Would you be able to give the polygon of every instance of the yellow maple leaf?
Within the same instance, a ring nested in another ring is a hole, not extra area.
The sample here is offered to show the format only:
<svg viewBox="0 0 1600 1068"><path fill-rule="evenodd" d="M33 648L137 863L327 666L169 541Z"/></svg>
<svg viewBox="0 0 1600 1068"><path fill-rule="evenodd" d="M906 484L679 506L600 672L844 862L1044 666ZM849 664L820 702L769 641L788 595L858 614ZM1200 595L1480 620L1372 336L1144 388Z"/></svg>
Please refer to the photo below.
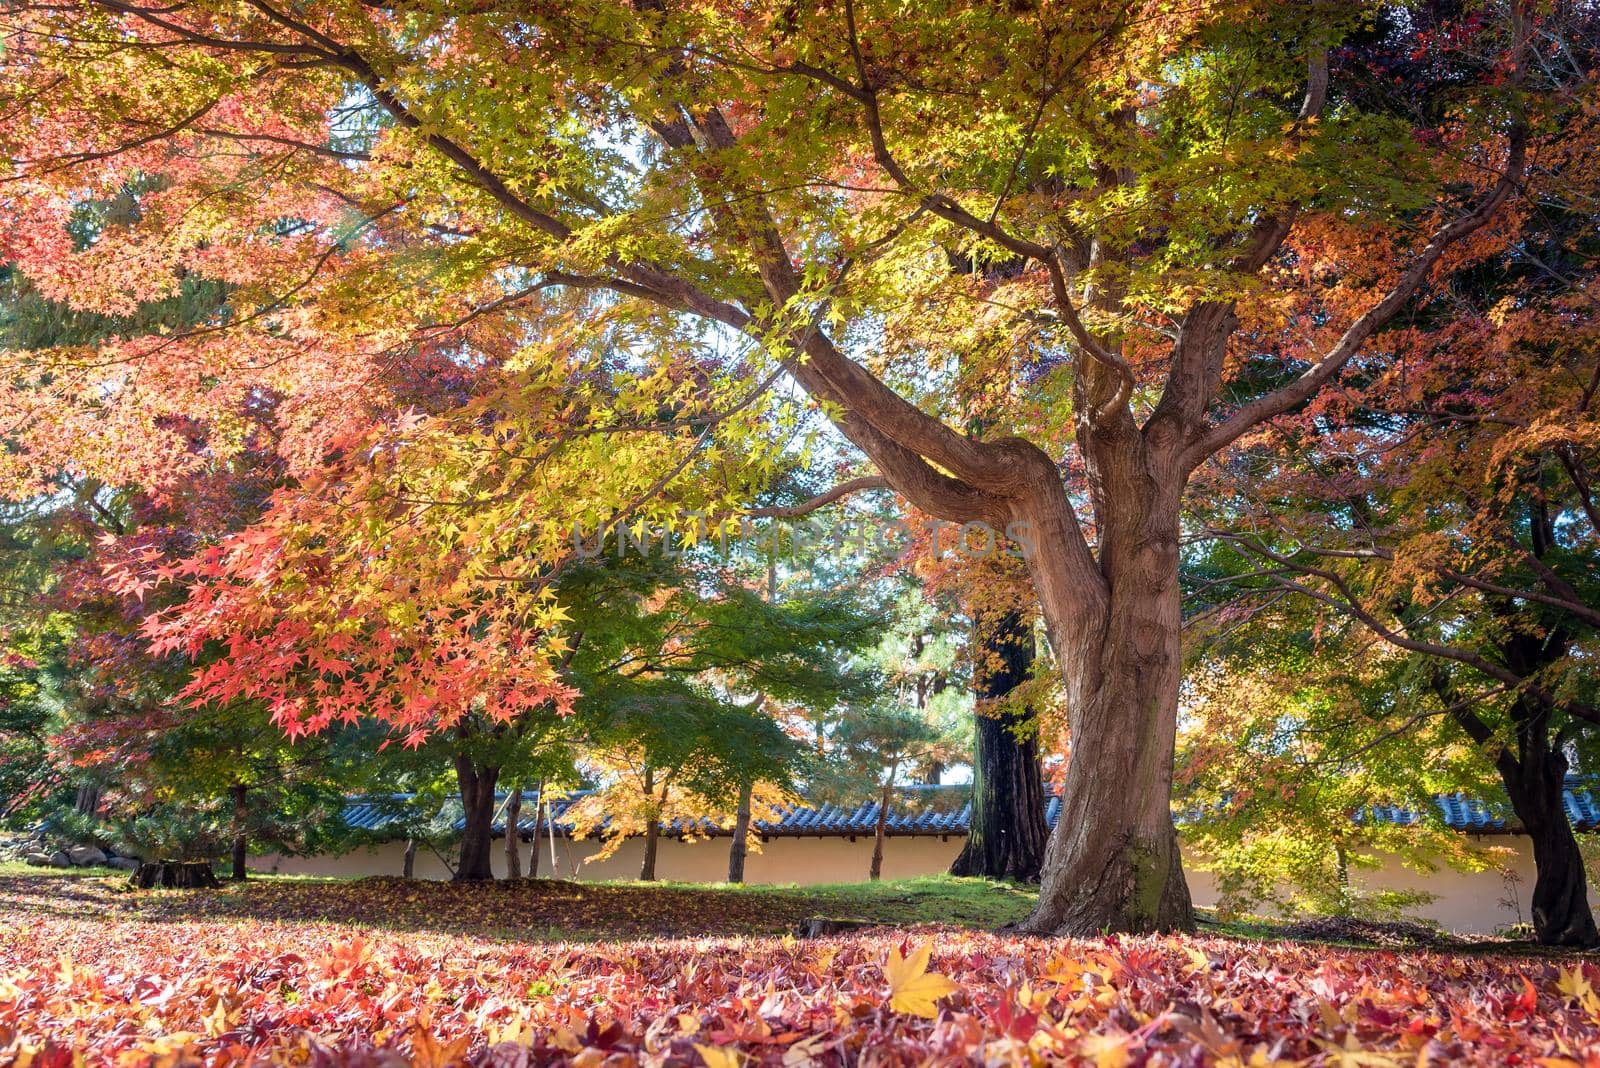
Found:
<svg viewBox="0 0 1600 1068"><path fill-rule="evenodd" d="M810 1068L818 1063L818 1059L824 1051L828 1039L828 1035L813 1035L794 1044L785 1051L782 1061L784 1068Z"/></svg>
<svg viewBox="0 0 1600 1068"><path fill-rule="evenodd" d="M1131 1061L1131 1039L1129 1035L1118 1033L1096 1033L1085 1036L1079 1045L1078 1052L1097 1068L1125 1068Z"/></svg>
<svg viewBox="0 0 1600 1068"><path fill-rule="evenodd" d="M1343 1046L1335 1046L1330 1043L1324 1046L1325 1064L1339 1068L1397 1068L1402 1062L1397 1056L1377 1051L1367 1050L1361 1047L1354 1034L1346 1036Z"/></svg>
<svg viewBox="0 0 1600 1068"><path fill-rule="evenodd" d="M707 1068L739 1068L743 1061L743 1056L738 1050L730 1048L713 1046L697 1043L693 1043L694 1047L701 1056Z"/></svg>
<svg viewBox="0 0 1600 1068"><path fill-rule="evenodd" d="M417 1068L445 1068L460 1061L471 1041L471 1035L462 1035L447 1043L442 1043L433 1036L426 1021L426 1015L421 1015L413 1029L412 1045L412 1064Z"/></svg>
<svg viewBox="0 0 1600 1068"><path fill-rule="evenodd" d="M218 996L211 1011L204 1019L205 1028L207 1037L215 1038L226 1032L229 1028L229 1018L222 998Z"/></svg>
<svg viewBox="0 0 1600 1068"><path fill-rule="evenodd" d="M1561 967L1556 985L1558 992L1566 998L1576 1000L1582 1003L1594 996L1594 991L1583 971L1581 965L1570 968Z"/></svg>
<svg viewBox="0 0 1600 1068"><path fill-rule="evenodd" d="M931 1019L937 1016L935 1002L939 998L958 991L961 987L946 976L926 971L932 950L929 943L916 950L908 957L902 958L897 949L891 948L884 968L890 987L890 1009Z"/></svg>

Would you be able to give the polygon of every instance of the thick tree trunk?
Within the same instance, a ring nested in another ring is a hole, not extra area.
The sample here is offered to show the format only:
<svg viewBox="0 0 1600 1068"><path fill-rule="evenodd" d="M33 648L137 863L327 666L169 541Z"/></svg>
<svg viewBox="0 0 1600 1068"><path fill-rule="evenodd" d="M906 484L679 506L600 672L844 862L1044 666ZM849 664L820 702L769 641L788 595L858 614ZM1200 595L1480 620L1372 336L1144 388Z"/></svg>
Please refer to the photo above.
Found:
<svg viewBox="0 0 1600 1068"><path fill-rule="evenodd" d="M417 849L417 842L415 838L407 839L403 860L403 878L410 879L414 877L415 860Z"/></svg>
<svg viewBox="0 0 1600 1068"><path fill-rule="evenodd" d="M1010 710L992 716L980 708L975 714L975 747L968 841L950 869L950 874L1038 882L1048 837L1037 734L1026 711ZM980 702L1004 698L1028 679L1035 655L1033 637L1021 613L1011 612L981 629L980 655L974 658L974 687Z"/></svg>
<svg viewBox="0 0 1600 1068"><path fill-rule="evenodd" d="M74 811L79 814L91 817L97 815L102 798L102 789L97 783L86 783L79 787L76 794L74 806Z"/></svg>
<svg viewBox="0 0 1600 1068"><path fill-rule="evenodd" d="M1563 794L1568 761L1558 752L1545 752L1540 759L1527 759L1514 765L1507 761L1501 761L1502 777L1513 809L1532 842L1536 872L1531 905L1531 915L1537 942L1548 946L1592 947L1600 943L1600 936L1588 901L1587 884L1583 859L1566 813Z"/></svg>
<svg viewBox="0 0 1600 1068"><path fill-rule="evenodd" d="M748 836L751 814L752 786L746 782L741 787L729 855L729 863L727 881L733 884L743 884L745 877L745 866L748 849Z"/></svg>
<svg viewBox="0 0 1600 1068"><path fill-rule="evenodd" d="M220 885L209 862L182 862L164 861L143 863L130 874L129 884L137 888L148 889L158 887L172 889L218 888Z"/></svg>
<svg viewBox="0 0 1600 1068"><path fill-rule="evenodd" d="M453 877L454 881L492 881L492 824L495 805L495 786L499 771L499 767L475 764L468 755L458 754L455 760L465 820L460 849L460 859Z"/></svg>
<svg viewBox="0 0 1600 1068"><path fill-rule="evenodd" d="M512 788L509 795L505 812L505 842L506 878L512 880L521 879L520 842L520 818L522 798L522 791L519 785Z"/></svg>
<svg viewBox="0 0 1600 1068"><path fill-rule="evenodd" d="M530 880L538 878L540 866L540 838L543 815L544 793L544 781L542 777L537 783L534 807L534 824L531 840L527 876Z"/></svg>
<svg viewBox="0 0 1600 1068"><path fill-rule="evenodd" d="M248 821L248 787L243 784L237 784L232 787L233 807L233 819L232 864L231 879L239 881L245 880L247 876L246 864L248 845L247 825Z"/></svg>
<svg viewBox="0 0 1600 1068"><path fill-rule="evenodd" d="M1103 532L1099 563L1107 584L1103 604L1089 613L1052 538L1051 523L1035 519L1039 548L1028 561L1062 667L1070 712L1070 754L1059 819L1048 840L1036 909L1018 926L1031 933L1090 936L1106 932L1143 932L1193 929L1193 913L1170 809L1180 674L1177 497L1162 502L1148 480L1119 473L1130 485L1110 485L1102 492L1127 497L1145 493L1144 519Z"/></svg>
<svg viewBox="0 0 1600 1068"><path fill-rule="evenodd" d="M874 881L880 880L885 846L887 820L891 796L893 772L881 793L874 834L874 846L869 873L869 880Z"/></svg>
<svg viewBox="0 0 1600 1068"><path fill-rule="evenodd" d="M1434 663L1429 680L1436 695L1468 738L1492 757L1515 814L1532 841L1536 873L1531 912L1536 939L1546 945L1593 947L1600 939L1588 900L1585 867L1564 806L1564 786L1569 766L1561 741L1551 741L1552 718L1557 711L1550 702L1524 690L1506 710L1515 729L1514 748L1506 745L1501 734L1463 702L1443 664ZM1516 676L1531 678L1569 654L1572 638L1563 626L1542 630L1521 626L1521 609L1509 600L1488 602L1505 623L1502 637L1495 644L1495 654ZM1535 507L1529 525L1546 550L1556 542L1553 521L1542 508Z"/></svg>

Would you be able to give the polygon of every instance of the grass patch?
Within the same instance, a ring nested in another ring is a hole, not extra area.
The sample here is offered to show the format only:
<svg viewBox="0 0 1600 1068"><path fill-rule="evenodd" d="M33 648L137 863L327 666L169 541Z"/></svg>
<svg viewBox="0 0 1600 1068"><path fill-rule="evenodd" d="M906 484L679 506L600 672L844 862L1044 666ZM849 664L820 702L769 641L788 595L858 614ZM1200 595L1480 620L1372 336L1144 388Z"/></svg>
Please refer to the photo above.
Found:
<svg viewBox="0 0 1600 1068"><path fill-rule="evenodd" d="M950 924L967 927L997 927L1023 918L1037 899L1037 887L977 878L961 878L945 875L931 875L891 881L810 885L787 884L704 887L678 883L686 889L748 895L812 909L811 915L897 925Z"/></svg>
<svg viewBox="0 0 1600 1068"><path fill-rule="evenodd" d="M104 866L61 868L32 866L21 861L0 861L0 877L46 877L63 878L126 877L128 873L115 868Z"/></svg>

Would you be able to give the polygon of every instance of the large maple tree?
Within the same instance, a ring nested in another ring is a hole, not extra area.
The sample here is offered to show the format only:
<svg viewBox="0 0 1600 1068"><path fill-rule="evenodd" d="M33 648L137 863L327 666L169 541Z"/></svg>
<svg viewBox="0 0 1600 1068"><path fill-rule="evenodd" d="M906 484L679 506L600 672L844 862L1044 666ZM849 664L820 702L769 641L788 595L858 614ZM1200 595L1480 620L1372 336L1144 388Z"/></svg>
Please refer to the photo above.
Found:
<svg viewBox="0 0 1600 1068"><path fill-rule="evenodd" d="M361 700L417 725L483 691L506 713L563 695L532 653L560 621L534 601L489 596L559 565L562 539L537 534L534 519L570 519L580 497L625 511L712 453L766 442L773 395L796 382L900 495L934 517L1027 530L1030 574L1063 676L1074 748L1031 931L1179 928L1192 920L1169 810L1179 677L1179 515L1190 473L1256 427L1294 410L1327 386L1463 239L1482 230L1520 186L1550 64L1529 62L1561 41L1560 23L1519 3L1489 5L1470 31L1495 60L1458 88L1459 105L1421 130L1343 94L1328 56L1372 14L1364 5L1200 4L771 3L210 0L174 5L116 0L20 2L6 8L0 140L12 164L1 250L50 298L112 314L163 296L193 273L230 285L230 312L184 334L29 355L0 388L23 448L3 461L16 486L63 459L152 477L177 463L159 416L225 414L255 390L282 395L286 450L309 482L289 531L313 556L327 545L312 516L355 545L287 585L275 537L234 544L194 577L227 579L223 593L200 593L206 619L248 616L240 693L295 680L279 711L293 723L336 717ZM1369 302L1313 324L1264 377L1245 324L1271 313L1280 271L1314 261L1317 218L1410 229ZM420 453L410 423L370 437L387 368L424 351L444 360L479 399L462 425L482 432L425 486L354 476L355 491L326 489L325 460L400 466ZM61 224L75 201L122 187L129 174L152 175L131 218L76 252ZM955 379L1014 398L1001 420L965 426L945 399ZM951 254L1016 260L1011 272L950 272ZM381 670L348 667L357 630L383 655ZM349 596L328 591L352 571L380 574ZM588 357L621 338L625 358L602 369ZM381 517L362 527L350 508L377 500ZM554 449L566 448L565 478L550 478ZM1405 48L1404 19L1382 29Z"/></svg>

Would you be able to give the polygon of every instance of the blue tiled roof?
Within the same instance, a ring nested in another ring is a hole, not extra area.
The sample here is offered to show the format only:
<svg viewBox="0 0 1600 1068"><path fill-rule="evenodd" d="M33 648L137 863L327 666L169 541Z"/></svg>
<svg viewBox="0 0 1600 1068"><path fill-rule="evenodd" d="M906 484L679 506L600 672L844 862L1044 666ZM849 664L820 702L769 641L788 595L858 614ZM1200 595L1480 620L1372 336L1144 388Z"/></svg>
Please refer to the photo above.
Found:
<svg viewBox="0 0 1600 1068"><path fill-rule="evenodd" d="M1457 793L1438 795L1433 799L1446 826L1463 833L1488 834L1519 830L1514 814L1505 803L1493 803ZM1563 802L1569 820L1576 831L1600 830L1600 794L1595 793L1596 780L1578 776L1569 776L1565 784ZM1372 805L1356 816L1358 820L1404 825L1411 825L1422 821L1423 815L1415 810L1391 805Z"/></svg>
<svg viewBox="0 0 1600 1068"><path fill-rule="evenodd" d="M377 832L400 822L412 795L403 793L381 795L368 795L349 797L341 814L343 822L352 829L373 832Z"/></svg>
<svg viewBox="0 0 1600 1068"><path fill-rule="evenodd" d="M969 786L909 786L897 788L886 824L886 834L894 836L966 835L970 819ZM880 806L875 799L849 808L831 804L784 807L778 820L754 820L755 830L767 837L849 836L874 834ZM348 826L381 836L387 827L400 834L410 794L350 797L342 816ZM568 836L572 829L565 817L569 808L591 792L575 790L549 802L556 835ZM726 836L731 831L707 821L673 821L663 825L663 832L670 835ZM535 828L534 793L526 790L517 828L524 837L531 837ZM465 820L458 801L452 798L438 815L458 831L464 830ZM506 794L498 795L494 835L504 835L503 805ZM1046 814L1052 822L1059 810L1059 801L1051 797Z"/></svg>
<svg viewBox="0 0 1600 1068"><path fill-rule="evenodd" d="M891 806L884 829L890 837L966 835L970 818L969 788L965 786L908 786L895 789L896 804ZM752 826L766 837L854 836L874 834L880 806L875 799L849 808L831 804L790 806L782 809L778 820L755 820ZM726 836L732 831L707 821L673 821L663 825L663 832L671 835ZM557 835L569 834L572 826L564 819L567 809L589 793L577 790L552 803L551 809ZM535 824L531 795L525 794L523 811L517 825L523 836L532 836ZM504 822L496 822L495 835L505 834ZM464 821L457 819L458 829Z"/></svg>
<svg viewBox="0 0 1600 1068"><path fill-rule="evenodd" d="M971 810L968 785L951 786L909 786L897 788L885 829L889 836L962 836L968 833ZM783 810L778 820L755 820L755 829L765 837L846 837L874 835L879 805L874 799L849 808L831 804L791 806ZM1445 825L1462 833L1491 834L1518 830L1516 822L1505 805L1457 794L1435 796L1434 802ZM409 794L351 797L344 811L344 821L352 827L380 835L390 826L398 833ZM1600 830L1600 797L1594 781L1569 776L1564 799L1568 815L1576 831ZM1391 805L1369 805L1355 819L1405 826L1420 823L1425 815L1413 809ZM673 821L662 826L667 835L726 836L730 831L706 821ZM550 802L556 835L570 836L572 827L565 817L568 808L590 792L577 790ZM534 795L526 791L517 830L525 837L531 837L535 830ZM1046 800L1045 820L1052 828L1062 812L1060 797L1051 793ZM462 831L465 820L454 800L438 815ZM493 832L498 836L505 834L504 818L498 818Z"/></svg>

